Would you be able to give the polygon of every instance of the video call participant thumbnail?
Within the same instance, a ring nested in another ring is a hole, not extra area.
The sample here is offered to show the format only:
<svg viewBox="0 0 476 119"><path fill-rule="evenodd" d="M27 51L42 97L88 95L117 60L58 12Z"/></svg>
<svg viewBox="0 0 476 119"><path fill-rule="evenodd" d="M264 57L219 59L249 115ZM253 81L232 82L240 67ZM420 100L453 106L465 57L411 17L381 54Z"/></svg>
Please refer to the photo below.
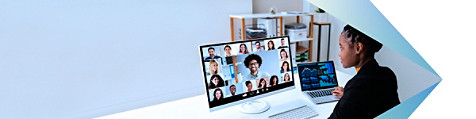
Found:
<svg viewBox="0 0 476 119"><path fill-rule="evenodd" d="M213 102L219 101L223 99L224 97L223 91L219 88L215 89L215 90L213 94L214 95L213 98L214 96Z"/></svg>
<svg viewBox="0 0 476 119"><path fill-rule="evenodd" d="M246 81L245 84L247 88L246 92L251 92L253 89L253 83L252 85L251 81Z"/></svg>
<svg viewBox="0 0 476 119"><path fill-rule="evenodd" d="M284 73L283 80L284 83L289 82L291 81L290 74L288 73Z"/></svg>
<svg viewBox="0 0 476 119"><path fill-rule="evenodd" d="M346 68L355 67L357 74L347 82L344 88L338 86L332 93L338 98L340 98L329 118L332 119L365 118L374 118L379 115L397 105L400 104L397 91L397 82L396 77L393 71L386 67L381 67L374 58L375 53L381 49L383 45L377 41L366 35L349 25L346 25L339 38L340 51L338 55L340 57L343 67Z"/></svg>
<svg viewBox="0 0 476 119"><path fill-rule="evenodd" d="M250 70L250 74L247 74L242 78L247 81L252 80L264 78L266 80L268 80L270 76L271 75L266 72L262 71L259 71L259 67L260 67L262 63L262 59L259 55L255 54L251 54L247 56L244 61L245 66Z"/></svg>
<svg viewBox="0 0 476 119"><path fill-rule="evenodd" d="M258 84L258 90L259 92L263 92L267 91L268 84L266 79L262 78L258 80L256 80Z"/></svg>
<svg viewBox="0 0 476 119"><path fill-rule="evenodd" d="M213 75L218 73L219 71L219 69L218 62L217 62L214 60L210 60L209 63L209 71L207 75Z"/></svg>
<svg viewBox="0 0 476 119"><path fill-rule="evenodd" d="M287 61L288 55L288 54L285 49L281 49L280 52L280 60L283 61Z"/></svg>
<svg viewBox="0 0 476 119"><path fill-rule="evenodd" d="M224 45L225 57L230 57L231 56L231 52L232 48L228 45L226 45L225 47Z"/></svg>
<svg viewBox="0 0 476 119"><path fill-rule="evenodd" d="M230 93L233 97L236 93L236 86L234 85L232 85L229 87Z"/></svg>
<svg viewBox="0 0 476 119"><path fill-rule="evenodd" d="M268 83L267 84L267 80L263 78L262 78L258 80L257 79L258 87L259 88L266 88Z"/></svg>
<svg viewBox="0 0 476 119"><path fill-rule="evenodd" d="M285 61L282 63L281 70L280 69L281 73L284 73L290 71L290 69L289 62Z"/></svg>
<svg viewBox="0 0 476 119"><path fill-rule="evenodd" d="M281 38L281 46L277 47L280 49L281 48L288 48L288 46L286 46L285 41L285 39L283 38Z"/></svg>
<svg viewBox="0 0 476 119"><path fill-rule="evenodd" d="M249 52L247 46L243 43L241 44L240 45L240 49L238 53L239 54L249 54Z"/></svg>
<svg viewBox="0 0 476 119"><path fill-rule="evenodd" d="M279 82L278 76L274 75L272 77L271 75L270 82L270 86L276 86Z"/></svg>
<svg viewBox="0 0 476 119"><path fill-rule="evenodd" d="M264 51L262 47L261 48L261 43L258 41L255 42L255 47L257 47L253 50L256 52Z"/></svg>
<svg viewBox="0 0 476 119"><path fill-rule="evenodd" d="M275 50L274 42L271 40L269 40L268 43L268 51Z"/></svg>
<svg viewBox="0 0 476 119"><path fill-rule="evenodd" d="M209 89L211 89L219 87L225 86L225 82L224 81L221 77L220 75L215 74L211 76L209 85Z"/></svg>
<svg viewBox="0 0 476 119"><path fill-rule="evenodd" d="M221 59L221 57L220 56L216 56L215 53L216 53L214 48L213 47L209 47L211 48L208 48L208 52L209 56L204 59L205 61L209 61L213 59Z"/></svg>

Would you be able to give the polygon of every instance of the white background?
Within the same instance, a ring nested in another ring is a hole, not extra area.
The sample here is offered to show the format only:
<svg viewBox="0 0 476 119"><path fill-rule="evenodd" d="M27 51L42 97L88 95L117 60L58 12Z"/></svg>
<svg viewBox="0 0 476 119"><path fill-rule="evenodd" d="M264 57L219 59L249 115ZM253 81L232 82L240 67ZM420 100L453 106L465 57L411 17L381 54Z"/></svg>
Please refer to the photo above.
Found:
<svg viewBox="0 0 476 119"><path fill-rule="evenodd" d="M204 44L230 41L230 14L252 13L252 0L185 0L177 1L155 0L150 1L122 0L82 0L76 1L54 0L22 0L16 1L0 0L0 118L4 119L27 118L42 119L63 118L90 118L161 103L205 93L198 46ZM222 33L216 33L216 31L227 31Z"/></svg>
<svg viewBox="0 0 476 119"><path fill-rule="evenodd" d="M474 2L463 0L450 0L452 1L434 0L371 0L374 4L408 41L434 69L442 78L443 80L409 118L463 118L474 117L474 108L476 105L475 87L476 81L475 63L476 59L476 18L474 14Z"/></svg>

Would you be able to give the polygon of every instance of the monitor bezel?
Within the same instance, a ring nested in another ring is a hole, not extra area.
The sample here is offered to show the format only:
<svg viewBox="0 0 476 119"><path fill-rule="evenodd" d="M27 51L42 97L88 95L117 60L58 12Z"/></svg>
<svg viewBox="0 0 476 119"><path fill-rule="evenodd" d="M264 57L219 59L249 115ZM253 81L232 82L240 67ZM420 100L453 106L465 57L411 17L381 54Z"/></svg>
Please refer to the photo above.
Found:
<svg viewBox="0 0 476 119"><path fill-rule="evenodd" d="M207 78L205 64L203 48L213 46L218 46L227 44L231 44L249 42L261 41L273 39L280 39L284 38L287 39L288 53L290 57L291 63L290 61L290 66L293 66L293 62L294 58L292 57L291 48L291 43L289 37L290 36L284 36L280 37L274 37L257 39L241 41L235 41L218 43L203 45L198 46L201 60L200 61L202 69L202 73L203 77L202 79L204 79L205 93L207 97L208 109L209 107L210 112L216 111L221 109L226 108L247 102L272 95L278 93L293 89L296 87L295 77L294 73L295 73L293 69L291 71L291 79L292 81L287 83L286 85L291 85L280 89L273 90L273 91L262 94L255 95L250 97L244 98L243 99L212 107L210 100L209 102L209 97L210 95L208 89L208 85L206 78ZM278 50L278 48L275 49Z"/></svg>
<svg viewBox="0 0 476 119"><path fill-rule="evenodd" d="M298 70L297 73L298 71L299 81L300 83L299 84L301 88L301 91L306 91L315 90L324 89L331 88L339 86L338 82L337 73L336 71L334 62L331 60L329 61L315 62L301 63L297 64L298 69L299 67L300 65L313 64L317 66L318 63L327 63L331 62L332 64L333 69L336 76L335 79L336 77L336 85L334 86L326 86L313 89L306 89L306 90L302 88L302 78L300 77L301 73L299 72L299 68Z"/></svg>

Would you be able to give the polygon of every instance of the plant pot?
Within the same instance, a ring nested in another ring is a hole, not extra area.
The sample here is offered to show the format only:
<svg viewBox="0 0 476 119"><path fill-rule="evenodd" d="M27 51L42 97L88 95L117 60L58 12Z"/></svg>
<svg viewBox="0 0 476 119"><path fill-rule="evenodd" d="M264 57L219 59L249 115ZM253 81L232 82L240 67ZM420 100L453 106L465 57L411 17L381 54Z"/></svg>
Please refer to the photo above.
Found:
<svg viewBox="0 0 476 119"><path fill-rule="evenodd" d="M314 16L314 22L328 22L328 14L326 13L315 13L317 14L315 18Z"/></svg>

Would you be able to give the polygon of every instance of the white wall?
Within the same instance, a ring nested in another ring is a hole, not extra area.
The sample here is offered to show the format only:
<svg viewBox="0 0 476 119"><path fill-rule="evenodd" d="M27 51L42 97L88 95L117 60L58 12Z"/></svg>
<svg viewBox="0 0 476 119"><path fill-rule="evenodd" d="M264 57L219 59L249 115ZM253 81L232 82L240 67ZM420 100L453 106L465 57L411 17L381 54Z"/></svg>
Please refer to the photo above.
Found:
<svg viewBox="0 0 476 119"><path fill-rule="evenodd" d="M377 52L375 57L381 66L386 66L393 70L397 76L398 88L398 92L400 101L404 101L426 88L435 82L438 77L434 76L434 75L418 65L417 65L394 51L384 46L379 52ZM339 48L338 39L343 28L347 24L332 15L328 14L328 19L331 24L331 38L330 46L329 59L336 62L336 69L350 75L355 75L356 73L355 68L343 68L339 58L338 54L340 50ZM308 4L307 0L302 0L304 1L303 6L304 4L303 10L310 10L310 12L316 9L316 6ZM306 5L311 5L307 7Z"/></svg>
<svg viewBox="0 0 476 119"><path fill-rule="evenodd" d="M270 8L272 7L276 9L278 13L282 12L291 11L302 11L302 2L304 1L298 0L278 0L280 1L272 0L253 0L253 13L268 13L270 12ZM283 24L292 23L296 22L296 18L294 17L283 17Z"/></svg>
<svg viewBox="0 0 476 119"><path fill-rule="evenodd" d="M254 0L253 3L253 13L269 13L271 7L276 8L277 10L277 12L296 11L302 11L302 5L301 5L303 1L299 0L282 0L278 1L272 0Z"/></svg>
<svg viewBox="0 0 476 119"><path fill-rule="evenodd" d="M201 67L199 61L198 45L203 44L230 41L229 14L238 13L252 13L252 0L225 0L197 1L193 0L177 1L166 1L88 0L74 1L52 0L28 0L26 1L0 1L0 88L2 92L0 100L0 118L89 118L151 105L204 93Z"/></svg>

